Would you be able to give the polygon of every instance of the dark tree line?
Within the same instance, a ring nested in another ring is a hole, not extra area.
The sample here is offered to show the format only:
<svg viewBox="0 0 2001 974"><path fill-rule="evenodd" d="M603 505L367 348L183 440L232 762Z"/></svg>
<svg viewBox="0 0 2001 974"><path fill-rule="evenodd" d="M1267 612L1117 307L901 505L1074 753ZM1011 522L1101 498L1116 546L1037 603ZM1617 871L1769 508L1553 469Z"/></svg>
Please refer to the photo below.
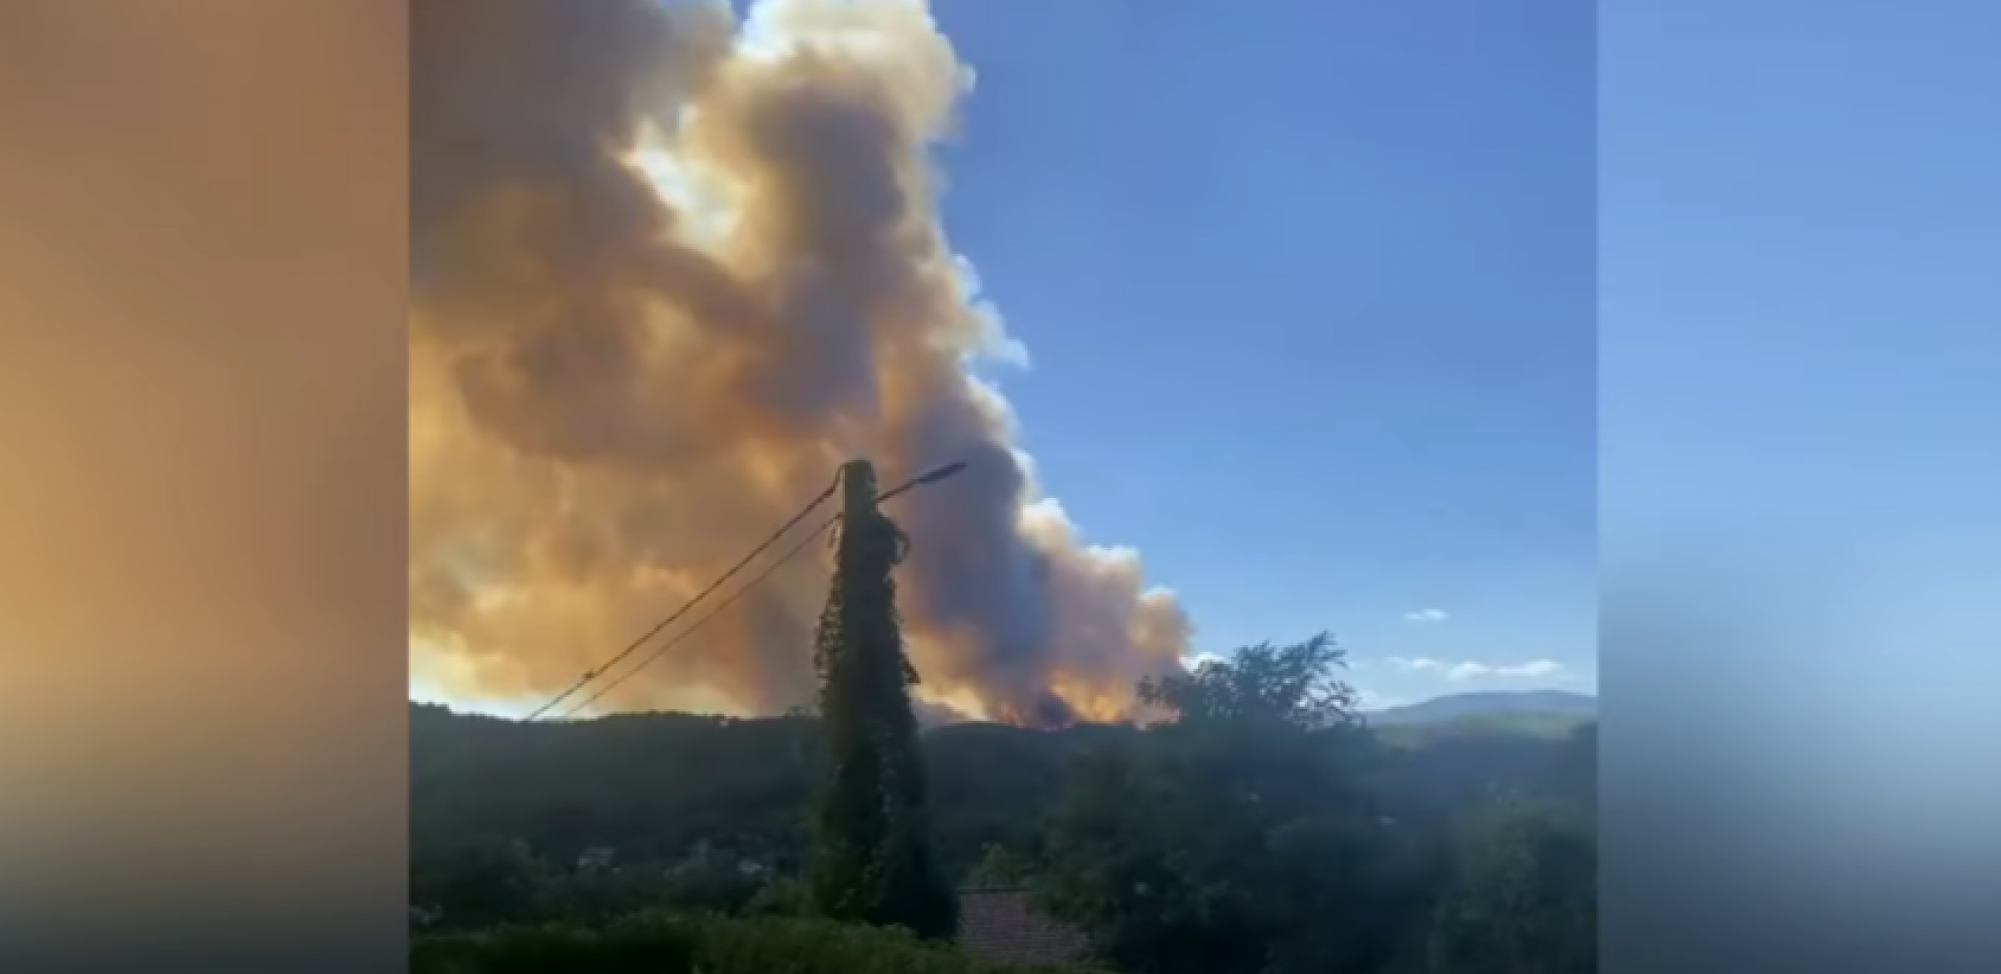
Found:
<svg viewBox="0 0 2001 974"><path fill-rule="evenodd" d="M1049 733L981 723L932 729L918 741L930 789L929 815L941 869L954 878L1039 887L1052 910L1097 930L1123 970L1171 972L1192 956L1212 960L1215 971L1296 969L1491 974L1570 974L1592 970L1595 852L1589 836L1596 753L1593 727L1556 740L1485 728L1392 746L1330 711L1276 707L1244 718L1245 687L1299 685L1233 669L1202 671L1158 690L1181 700L1185 716L1155 730L1092 725ZM805 879L828 760L816 719L725 720L662 713L565 725L525 725L413 708L413 899L436 906L445 927L544 917L589 922L651 905L736 914L810 912ZM1271 652L1274 669L1328 656L1326 643ZM616 849L612 870L578 870L578 857L595 846ZM1256 652L1236 665L1264 666Z"/></svg>
<svg viewBox="0 0 2001 974"><path fill-rule="evenodd" d="M873 474L851 464L835 581L819 628L820 716L746 722L659 714L566 725L515 724L413 708L413 920L438 929L556 921L595 928L646 908L738 917L808 915L854 928L900 928L924 939L949 940L959 917L952 878L1029 887L1040 909L1087 934L1102 965L1129 974L1588 974L1596 968L1595 729L1585 726L1561 741L1488 732L1386 740L1358 719L1340 648L1325 634L1291 646L1261 645L1137 687L1163 720L1145 727L1102 727L1047 733L975 724L920 734L910 693L918 678L903 652L892 574L907 540L874 506Z"/></svg>

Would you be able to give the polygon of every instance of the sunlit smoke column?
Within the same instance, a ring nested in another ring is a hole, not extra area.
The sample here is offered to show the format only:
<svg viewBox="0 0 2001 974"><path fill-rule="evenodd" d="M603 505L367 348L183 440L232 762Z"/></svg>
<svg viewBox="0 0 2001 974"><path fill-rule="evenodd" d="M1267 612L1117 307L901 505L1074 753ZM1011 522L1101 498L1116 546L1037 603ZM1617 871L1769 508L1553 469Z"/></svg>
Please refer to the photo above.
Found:
<svg viewBox="0 0 2001 974"><path fill-rule="evenodd" d="M903 626L931 702L989 718L1043 726L1135 716L1134 681L1178 668L1190 631L1174 595L1148 586L1136 551L1089 542L1034 476L1006 398L969 365L997 380L1027 360L940 219L942 145L983 136L961 109L974 77L923 3L906 0L419 0L411 6L410 622L413 666L444 693L470 700L547 699L721 573L849 457L869 456L888 477L946 457L972 464L948 496L911 496L894 513L919 542L900 580ZM802 703L818 691L808 646L826 589L825 570L802 559L784 567L630 682L608 706L768 715Z"/></svg>
<svg viewBox="0 0 2001 974"><path fill-rule="evenodd" d="M822 681L820 707L833 770L820 811L812 879L813 896L822 913L841 920L907 928L924 937L949 937L956 931L957 903L933 853L927 809L928 797L910 692L918 677L904 652L892 573L908 549L905 534L879 510L876 475L868 461L854 461L842 468L843 508L834 581L820 623L815 659Z"/></svg>

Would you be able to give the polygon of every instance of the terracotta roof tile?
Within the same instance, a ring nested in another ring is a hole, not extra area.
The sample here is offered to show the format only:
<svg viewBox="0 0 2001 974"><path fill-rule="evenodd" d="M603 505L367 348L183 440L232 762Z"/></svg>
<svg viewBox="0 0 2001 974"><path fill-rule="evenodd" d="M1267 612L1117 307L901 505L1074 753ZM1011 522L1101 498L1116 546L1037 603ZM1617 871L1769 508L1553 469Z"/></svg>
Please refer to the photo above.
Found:
<svg viewBox="0 0 2001 974"><path fill-rule="evenodd" d="M1034 908L1027 891L1018 889L980 889L960 891L960 949L970 956L982 960L1005 963L1070 963L1082 960L1087 953L1088 941L1082 933L1046 916Z"/></svg>

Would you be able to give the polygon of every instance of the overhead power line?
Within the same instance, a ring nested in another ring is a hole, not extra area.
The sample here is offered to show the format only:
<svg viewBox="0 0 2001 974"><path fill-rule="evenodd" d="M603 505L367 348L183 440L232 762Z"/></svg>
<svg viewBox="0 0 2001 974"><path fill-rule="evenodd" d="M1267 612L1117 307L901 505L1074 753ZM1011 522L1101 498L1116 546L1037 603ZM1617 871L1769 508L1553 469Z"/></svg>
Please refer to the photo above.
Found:
<svg viewBox="0 0 2001 974"><path fill-rule="evenodd" d="M782 554L721 603L644 658L639 663L563 713L564 718L575 715L651 664L725 610L801 552L842 518L839 513L823 522L799 542ZM834 485L762 544L713 586L698 595L666 621L657 626L638 642L643 643L671 623L765 549L826 499L839 485L838 477ZM942 481L962 471L967 464L956 462L930 470L878 495L878 504L917 487ZM601 675L636 648L637 643L609 663L594 670L569 691L537 712L545 711L593 679Z"/></svg>
<svg viewBox="0 0 2001 974"><path fill-rule="evenodd" d="M567 718L581 711L647 667L698 630L707 622L724 611L791 559L803 551L841 518L837 515L823 522L808 535L753 577L742 587L686 628L642 659L639 664L628 670L579 703L564 712L563 717Z"/></svg>
<svg viewBox="0 0 2001 974"><path fill-rule="evenodd" d="M703 599L714 592L808 516L831 496L838 486L838 477L825 490L721 576L662 621L633 641L609 660L587 671L570 687L528 715L526 720L533 721L560 704L606 671L624 660L653 637L678 620Z"/></svg>

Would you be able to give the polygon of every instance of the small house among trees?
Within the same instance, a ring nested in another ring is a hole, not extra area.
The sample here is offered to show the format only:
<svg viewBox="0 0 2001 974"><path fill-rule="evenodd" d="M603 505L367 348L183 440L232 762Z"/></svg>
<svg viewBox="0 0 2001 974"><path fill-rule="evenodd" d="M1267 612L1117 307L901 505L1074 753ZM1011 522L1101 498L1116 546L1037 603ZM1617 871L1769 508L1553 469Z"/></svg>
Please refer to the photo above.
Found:
<svg viewBox="0 0 2001 974"><path fill-rule="evenodd" d="M962 952L979 961L1003 964L1073 964L1085 961L1090 943L1082 932L1047 915L1036 907L1026 888L974 888L959 891L960 920L959 947Z"/></svg>

